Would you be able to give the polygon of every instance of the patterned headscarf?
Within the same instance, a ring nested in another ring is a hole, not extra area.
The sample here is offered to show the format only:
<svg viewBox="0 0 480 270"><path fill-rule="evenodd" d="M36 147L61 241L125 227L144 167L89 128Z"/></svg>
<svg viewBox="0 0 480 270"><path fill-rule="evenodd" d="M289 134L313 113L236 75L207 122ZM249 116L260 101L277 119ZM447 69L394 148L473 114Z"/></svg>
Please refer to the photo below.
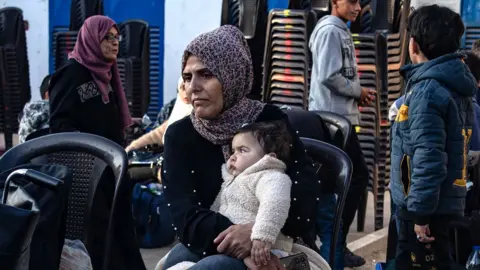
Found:
<svg viewBox="0 0 480 270"><path fill-rule="evenodd" d="M244 123L251 123L255 121L263 109L264 104L258 101L247 99L246 96L251 90L253 82L253 66L250 51L247 43L241 31L236 27L229 25L225 25L214 30L200 35L190 42L183 55L182 62L182 72L185 67L187 59L191 55L198 57L209 70L220 81L223 91L224 109L217 119L211 120L197 118L193 111L190 117L195 128L200 135L216 145L221 145L226 160L230 155L230 146L229 144L235 133Z"/></svg>

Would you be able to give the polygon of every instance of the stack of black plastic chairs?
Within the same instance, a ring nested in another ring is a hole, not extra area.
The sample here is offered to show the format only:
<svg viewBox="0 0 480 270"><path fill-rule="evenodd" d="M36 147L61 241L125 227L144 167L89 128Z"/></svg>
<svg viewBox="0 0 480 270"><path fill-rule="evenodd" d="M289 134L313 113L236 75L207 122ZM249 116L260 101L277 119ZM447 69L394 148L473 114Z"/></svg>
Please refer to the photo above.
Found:
<svg viewBox="0 0 480 270"><path fill-rule="evenodd" d="M379 149L378 144L380 120L380 116L381 112L378 103L380 94L386 90L382 88L382 78L385 72L382 68L382 60L385 61L386 43L385 36L381 33L376 33L372 34L353 34L356 52L358 68L358 73L362 87L373 89L377 91L377 99L369 106L364 106L359 108L361 113L361 121L360 125L356 127L356 130L369 172L369 188L373 193L375 197L375 203L378 199L377 188L382 185L378 180L379 170ZM363 231L364 216L359 214L359 226L358 230ZM379 210L375 206L375 218ZM379 226L376 223L375 227Z"/></svg>
<svg viewBox="0 0 480 270"><path fill-rule="evenodd" d="M280 106L287 105L293 108L307 109L311 66L311 55L308 45L310 35L316 23L316 14L310 10L303 10L275 9L270 11L268 19L265 49L263 83L263 101Z"/></svg>
<svg viewBox="0 0 480 270"><path fill-rule="evenodd" d="M409 13L409 8L405 9L400 13L398 5L392 2L372 1L368 5L376 5L377 14L386 14L385 16L372 17L370 27L360 25L359 29L365 29L369 27L386 30L378 30L374 33L367 33L353 34L355 45L360 78L362 86L377 90L377 100L369 107L361 107L361 125L357 127L357 131L370 173L370 178L368 189L374 196L374 217L376 230L383 228L384 214L384 196L389 184L390 176L390 131L391 125L388 117L389 107L404 93L404 81L400 74L400 67L404 65L407 58L408 40L406 29L406 23ZM358 230L363 232L366 211L367 197L366 193L359 209L358 220ZM404 5L409 6L410 1L406 0ZM362 16L356 22L362 21ZM375 125L371 124L374 118ZM400 19L394 17L399 15Z"/></svg>
<svg viewBox="0 0 480 270"><path fill-rule="evenodd" d="M5 144L5 150L13 147L13 134L17 132L18 128L18 115L22 112L24 104L30 100L30 88L29 69L26 40L25 26L21 9L16 8L4 8L0 10L0 107L0 132L4 132Z"/></svg>
<svg viewBox="0 0 480 270"><path fill-rule="evenodd" d="M150 32L148 24L144 21L136 20L130 20L119 24L120 31L122 38L120 45L120 51L117 61L123 85L132 117L140 118L147 112L150 101L150 89L151 85L150 80ZM158 103L158 99L153 101Z"/></svg>

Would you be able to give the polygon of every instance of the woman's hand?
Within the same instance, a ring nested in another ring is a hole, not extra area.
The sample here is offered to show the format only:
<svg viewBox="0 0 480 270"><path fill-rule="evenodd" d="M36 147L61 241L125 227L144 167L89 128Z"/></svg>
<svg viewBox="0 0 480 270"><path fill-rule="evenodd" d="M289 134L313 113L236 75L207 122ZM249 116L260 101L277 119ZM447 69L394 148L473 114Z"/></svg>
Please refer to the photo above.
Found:
<svg viewBox="0 0 480 270"><path fill-rule="evenodd" d="M282 264L277 256L276 256L272 254L270 255L271 259L267 262L267 265L261 266L256 265L255 261L252 257L248 257L243 260L244 264L246 265L248 269L253 270L286 270L286 269Z"/></svg>
<svg viewBox="0 0 480 270"><path fill-rule="evenodd" d="M239 259L243 259L250 255L252 244L250 238L253 226L253 222L249 224L245 224L233 225L228 228L222 232L214 239L214 243L218 245L216 250L220 253Z"/></svg>

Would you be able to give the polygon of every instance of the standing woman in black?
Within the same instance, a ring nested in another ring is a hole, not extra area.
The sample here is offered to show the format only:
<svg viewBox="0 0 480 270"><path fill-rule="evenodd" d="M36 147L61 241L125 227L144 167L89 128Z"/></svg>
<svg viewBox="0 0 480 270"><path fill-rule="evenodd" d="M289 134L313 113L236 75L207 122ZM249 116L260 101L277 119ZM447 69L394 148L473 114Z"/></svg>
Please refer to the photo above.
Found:
<svg viewBox="0 0 480 270"><path fill-rule="evenodd" d="M124 146L124 129L132 124L124 91L121 83L116 61L119 48L120 35L115 22L106 16L92 16L87 19L80 30L74 50L69 54L69 59L65 66L56 72L52 78L49 92L50 96L50 133L69 132L77 132L89 133L101 136ZM111 258L104 258L105 236L107 231L115 184L112 170L108 168L103 171L95 191L92 209L87 228L83 229L88 232L86 244L94 269L101 269L104 260L110 259L110 269L145 269L138 250L132 251L136 246L131 228L128 224L129 217L131 221L131 212L125 211L116 217L117 228L114 233L114 242L112 246ZM116 200L128 210L128 206L130 194L121 194ZM133 184L126 181L126 184Z"/></svg>
<svg viewBox="0 0 480 270"><path fill-rule="evenodd" d="M49 92L50 100L50 129L51 133L76 131L95 134L104 137L124 146L124 129L132 124L125 95L120 78L116 61L119 48L120 35L117 26L113 20L105 16L91 16L85 21L79 32L77 41L73 50L70 54L67 64L55 73L52 78Z"/></svg>

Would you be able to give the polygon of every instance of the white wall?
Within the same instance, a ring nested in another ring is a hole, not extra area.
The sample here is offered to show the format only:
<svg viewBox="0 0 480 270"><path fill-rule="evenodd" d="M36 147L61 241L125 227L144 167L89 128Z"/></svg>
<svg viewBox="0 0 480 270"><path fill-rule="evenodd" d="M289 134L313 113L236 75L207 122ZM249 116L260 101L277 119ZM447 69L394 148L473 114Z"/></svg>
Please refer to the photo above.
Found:
<svg viewBox="0 0 480 270"><path fill-rule="evenodd" d="M36 100L40 99L39 87L44 77L48 74L49 68L49 41L48 37L49 23L48 0L0 0L0 8L7 7L17 7L23 10L24 21L25 20L29 21L29 28L26 33L27 39L27 48L29 61L30 81L32 96L32 100Z"/></svg>
<svg viewBox="0 0 480 270"><path fill-rule="evenodd" d="M178 79L181 74L181 59L184 49L193 38L204 32L214 29L220 25L221 18L222 0L165 0L165 34L164 38L165 42L164 57L164 103L168 102L176 96L176 90Z"/></svg>
<svg viewBox="0 0 480 270"><path fill-rule="evenodd" d="M449 8L458 13L460 13L461 7L461 0L412 0L410 5L416 8L417 8L424 5L429 5L436 4L441 6L445 6Z"/></svg>

